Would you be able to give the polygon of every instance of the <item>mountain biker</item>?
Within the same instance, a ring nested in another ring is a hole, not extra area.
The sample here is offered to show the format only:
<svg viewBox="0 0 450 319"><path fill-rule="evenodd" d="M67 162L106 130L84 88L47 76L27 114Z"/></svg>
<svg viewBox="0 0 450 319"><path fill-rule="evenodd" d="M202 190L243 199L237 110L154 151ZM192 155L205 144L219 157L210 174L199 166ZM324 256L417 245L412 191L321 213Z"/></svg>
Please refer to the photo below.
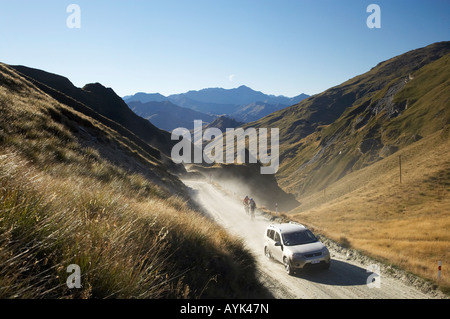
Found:
<svg viewBox="0 0 450 319"><path fill-rule="evenodd" d="M253 220L255 218L255 214L256 204L254 200L252 199L254 198L251 198L249 203L251 214L251 219Z"/></svg>
<svg viewBox="0 0 450 319"><path fill-rule="evenodd" d="M246 214L247 213L248 215L249 211L249 204L250 200L248 196L248 195L244 198L243 203Z"/></svg>

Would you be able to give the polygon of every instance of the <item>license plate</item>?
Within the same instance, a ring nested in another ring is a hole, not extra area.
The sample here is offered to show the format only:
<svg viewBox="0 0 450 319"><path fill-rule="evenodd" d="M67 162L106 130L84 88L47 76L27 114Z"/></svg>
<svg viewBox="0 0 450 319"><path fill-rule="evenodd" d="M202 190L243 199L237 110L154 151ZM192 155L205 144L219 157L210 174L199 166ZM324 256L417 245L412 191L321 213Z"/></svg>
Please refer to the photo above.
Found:
<svg viewBox="0 0 450 319"><path fill-rule="evenodd" d="M311 264L316 264L320 263L320 260L313 260L312 259Z"/></svg>

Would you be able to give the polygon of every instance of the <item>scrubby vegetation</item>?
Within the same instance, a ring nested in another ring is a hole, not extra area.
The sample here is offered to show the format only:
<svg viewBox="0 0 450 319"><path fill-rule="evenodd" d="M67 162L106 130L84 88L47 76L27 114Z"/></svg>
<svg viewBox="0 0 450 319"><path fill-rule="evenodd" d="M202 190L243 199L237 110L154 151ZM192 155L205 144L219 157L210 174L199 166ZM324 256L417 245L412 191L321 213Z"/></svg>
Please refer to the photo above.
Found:
<svg viewBox="0 0 450 319"><path fill-rule="evenodd" d="M230 236L222 229L195 210L186 197L182 183L165 169L164 164L143 151L136 145L110 128L54 100L6 66L0 66L0 298L228 298L271 297L255 278L255 262L240 240ZM82 288L69 289L66 283L68 276L67 267L72 264L80 265Z"/></svg>
<svg viewBox="0 0 450 319"><path fill-rule="evenodd" d="M440 282L437 276L438 260L447 265L450 260L450 235L448 231L450 227L450 182L449 167L450 141L442 130L368 167L348 175L337 182L328 186L326 192L318 192L302 198L302 205L292 212L291 217L322 231L326 236L344 245L362 251L366 254L420 276L433 282L446 292L450 292L450 281L448 269L443 268ZM402 155L402 181L400 184L398 155Z"/></svg>

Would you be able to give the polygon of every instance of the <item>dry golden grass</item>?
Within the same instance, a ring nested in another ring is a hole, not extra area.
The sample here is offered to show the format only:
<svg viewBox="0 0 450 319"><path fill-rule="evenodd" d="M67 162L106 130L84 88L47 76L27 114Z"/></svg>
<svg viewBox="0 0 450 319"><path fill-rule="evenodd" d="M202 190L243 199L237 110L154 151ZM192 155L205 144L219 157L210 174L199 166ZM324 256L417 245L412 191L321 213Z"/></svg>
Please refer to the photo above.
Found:
<svg viewBox="0 0 450 319"><path fill-rule="evenodd" d="M245 298L270 296L255 278L255 262L240 240L230 236L213 222L192 209L183 195L180 181L165 171L161 163L141 153L139 148L109 128L51 99L5 66L0 64L0 189L0 298ZM66 284L67 268L72 263L81 267L82 289L69 289ZM90 135L84 140L77 128L83 126L83 132ZM173 195L169 188L179 191L180 195Z"/></svg>
<svg viewBox="0 0 450 319"><path fill-rule="evenodd" d="M326 190L301 199L302 205L291 213L296 220L321 230L324 234L337 241L342 241L353 248L430 280L440 285L444 291L448 291L450 284L449 266L450 262L450 141L446 130L434 134L373 165L351 174L332 185L328 186ZM443 262L441 281L437 282L438 260ZM399 154L402 158L402 184L399 179Z"/></svg>

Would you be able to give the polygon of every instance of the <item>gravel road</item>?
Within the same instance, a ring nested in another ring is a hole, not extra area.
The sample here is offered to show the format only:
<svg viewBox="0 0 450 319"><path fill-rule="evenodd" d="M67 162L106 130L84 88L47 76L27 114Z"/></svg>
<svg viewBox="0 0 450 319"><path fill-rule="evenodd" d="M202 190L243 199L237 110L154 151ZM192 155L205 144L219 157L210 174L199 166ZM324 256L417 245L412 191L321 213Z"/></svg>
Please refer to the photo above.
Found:
<svg viewBox="0 0 450 319"><path fill-rule="evenodd" d="M436 293L427 293L415 286L408 284L403 280L384 273L382 268L368 270L369 262L360 262L349 257L347 253L333 247L328 247L332 255L332 262L329 270L315 270L303 271L293 276L289 276L285 271L281 263L271 260L264 256L263 249L264 242L263 235L266 228L271 222L265 215L257 213L255 221L251 221L250 217L246 215L240 201L228 195L206 181L186 180L185 184L193 189L194 198L216 222L233 234L244 239L247 247L254 255L257 261L260 280L268 287L276 298L287 299L386 299L425 299L443 297ZM373 283L370 279L374 279Z"/></svg>

